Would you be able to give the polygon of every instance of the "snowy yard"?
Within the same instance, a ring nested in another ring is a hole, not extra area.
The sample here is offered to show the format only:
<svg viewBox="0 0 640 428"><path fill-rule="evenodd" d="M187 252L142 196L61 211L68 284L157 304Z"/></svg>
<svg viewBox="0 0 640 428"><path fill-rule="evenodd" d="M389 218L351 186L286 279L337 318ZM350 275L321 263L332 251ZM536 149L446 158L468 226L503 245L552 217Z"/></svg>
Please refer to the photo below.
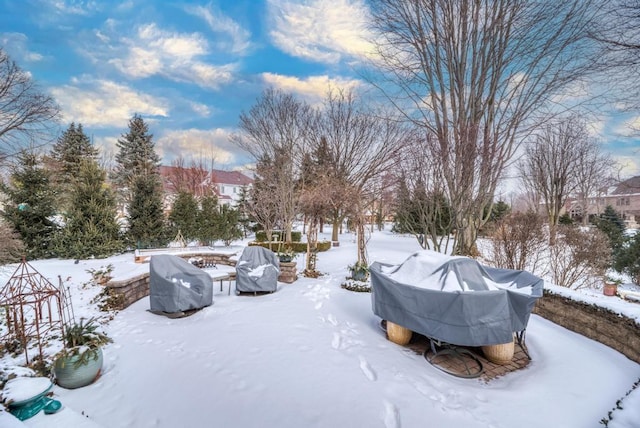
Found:
<svg viewBox="0 0 640 428"><path fill-rule="evenodd" d="M346 291L340 287L357 255L350 235L342 235L340 246L318 256L318 267L325 275L317 279L300 278L292 284L280 283L276 293L259 296L237 296L214 285L214 304L186 318L171 319L150 313L148 296L117 314L104 328L114 342L104 349L105 360L102 376L92 385L72 391L53 386L55 396L66 408L54 415L40 414L15 426L59 428L74 427L268 427L448 427L596 427L640 377L640 365L608 347L571 332L533 314L526 335L532 362L524 369L486 383L475 379L460 379L439 371L410 349L389 342L371 309L371 294ZM100 288L85 286L91 276L86 271L113 263L116 277L131 275L149 265L134 265L132 254L102 260L74 261L36 261L32 265L56 284L60 274L71 288L76 318L97 314L91 300ZM374 232L368 246L370 260L398 264L419 248L414 238ZM610 427L640 427L640 397L637 389L625 403L635 402L635 407L618 413ZM640 304L623 304L636 319L640 318ZM0 412L0 427L11 426L8 414ZM3 271L3 284L12 271ZM590 299L613 299L594 295ZM304 263L299 255L298 268Z"/></svg>

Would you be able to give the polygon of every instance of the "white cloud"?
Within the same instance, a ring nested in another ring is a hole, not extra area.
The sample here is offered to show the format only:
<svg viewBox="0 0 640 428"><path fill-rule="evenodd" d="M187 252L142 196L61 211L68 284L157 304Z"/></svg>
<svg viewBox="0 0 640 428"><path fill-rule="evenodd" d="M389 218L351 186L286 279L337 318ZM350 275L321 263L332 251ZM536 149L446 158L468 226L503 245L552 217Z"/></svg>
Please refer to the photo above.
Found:
<svg viewBox="0 0 640 428"><path fill-rule="evenodd" d="M156 149L159 155L163 158L163 162L167 164L172 160L181 156L187 160L190 158L195 159L214 160L215 165L230 164L237 160L237 155L233 152L238 152L238 148L231 144L230 136L234 131L227 129L217 128L208 130L195 129L177 130L172 130L165 133L157 139L156 145Z"/></svg>
<svg viewBox="0 0 640 428"><path fill-rule="evenodd" d="M186 11L203 19L209 26L213 32L220 33L227 35L230 40L227 42L220 41L218 44L224 49L234 54L245 55L251 47L251 33L235 21L210 4L211 5L205 6L186 7Z"/></svg>
<svg viewBox="0 0 640 428"><path fill-rule="evenodd" d="M44 58L41 54L29 50L27 46L28 42L28 38L25 34L12 32L13 33L0 33L0 46L4 46L5 48L12 58L10 58L18 63L23 61L30 62L37 62L43 60Z"/></svg>
<svg viewBox="0 0 640 428"><path fill-rule="evenodd" d="M210 116L211 112L210 107L204 104L200 103L193 102L189 102L189 104L192 110L197 114L202 117L206 117Z"/></svg>
<svg viewBox="0 0 640 428"><path fill-rule="evenodd" d="M640 166L638 162L637 156L614 156L613 157L616 162L621 166L620 173L620 177L630 177L638 175L640 172Z"/></svg>
<svg viewBox="0 0 640 428"><path fill-rule="evenodd" d="M268 13L271 39L276 46L283 51L293 56L324 63L336 63L344 57L355 58L371 55L374 47L368 42L371 36L367 29L368 10L364 0L295 0L268 0Z"/></svg>
<svg viewBox="0 0 640 428"><path fill-rule="evenodd" d="M155 75L161 75L173 81L193 83L201 87L215 90L232 80L237 66L232 64L218 66L201 61L197 58L208 54L209 48L207 40L201 35L197 33L178 33L166 31L159 28L154 24L148 24L139 27L136 35L132 38L122 38L121 42L128 48L121 57L113 58L108 61L124 74L133 78L143 78Z"/></svg>
<svg viewBox="0 0 640 428"><path fill-rule="evenodd" d="M52 88L51 92L53 96L60 105L63 113L64 122L81 122L84 126L101 127L108 127L112 126L125 127L131 117L136 113L146 116L168 116L168 105L167 101L135 90L128 87L108 80L78 79L72 79L71 84Z"/></svg>
<svg viewBox="0 0 640 428"><path fill-rule="evenodd" d="M98 2L91 0L86 1L76 0L49 0L48 3L58 12L64 14L73 15L77 15L86 16L99 9L100 6Z"/></svg>
<svg viewBox="0 0 640 428"><path fill-rule="evenodd" d="M637 137L640 133L640 116L636 116L627 119L618 126L615 130L616 134L626 137Z"/></svg>
<svg viewBox="0 0 640 428"><path fill-rule="evenodd" d="M325 98L330 89L341 89L348 90L355 89L361 85L360 81L354 79L338 78L331 78L325 75L321 76L310 76L305 78L301 78L270 73L264 73L261 75L266 84L287 92L291 92L299 95L311 103L319 103Z"/></svg>

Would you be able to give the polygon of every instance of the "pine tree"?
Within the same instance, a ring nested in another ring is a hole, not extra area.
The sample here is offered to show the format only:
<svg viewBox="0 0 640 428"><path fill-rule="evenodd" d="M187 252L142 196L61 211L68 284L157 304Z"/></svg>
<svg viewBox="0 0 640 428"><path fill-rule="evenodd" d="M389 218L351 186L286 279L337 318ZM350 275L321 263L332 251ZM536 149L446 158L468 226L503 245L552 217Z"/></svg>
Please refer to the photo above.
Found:
<svg viewBox="0 0 640 428"><path fill-rule="evenodd" d="M216 196L207 196L201 199L201 207L198 213L198 238L200 242L206 245L213 245L214 241L218 238L218 232L217 225L219 221L218 217L218 202Z"/></svg>
<svg viewBox="0 0 640 428"><path fill-rule="evenodd" d="M614 254L614 261L613 266L616 271L629 275L635 284L640 284L640 233L635 233L625 239L623 244Z"/></svg>
<svg viewBox="0 0 640 428"><path fill-rule="evenodd" d="M217 235L219 239L223 240L226 246L229 246L233 240L240 239L243 235L239 225L239 211L225 204L220 207L217 229L218 231Z"/></svg>
<svg viewBox="0 0 640 428"><path fill-rule="evenodd" d="M132 201L133 196L133 182L141 175L157 174L160 163L160 158L156 153L152 135L148 133L148 126L139 115L134 115L128 124L129 132L121 136L116 145L118 149L115 157L116 165L112 173L111 177L126 202Z"/></svg>
<svg viewBox="0 0 640 428"><path fill-rule="evenodd" d="M68 180L72 180L79 176L81 164L86 159L96 160L98 155L98 149L93 146L89 138L85 133L81 123L77 126L72 122L67 130L61 135L53 146L51 152L51 156L58 164L63 179Z"/></svg>
<svg viewBox="0 0 640 428"><path fill-rule="evenodd" d="M163 209L161 189L161 185L157 174L152 174L147 176L143 175L138 176L133 182L132 199L128 208L127 219L129 224L128 237L137 248L151 248L164 246L168 241Z"/></svg>
<svg viewBox="0 0 640 428"><path fill-rule="evenodd" d="M625 227L624 222L620 216L611 205L607 205L604 211L596 223L596 227L606 234L609 240L615 259L615 252L622 247L624 239L624 233Z"/></svg>
<svg viewBox="0 0 640 428"><path fill-rule="evenodd" d="M163 199L161 179L159 174L160 158L155 152L153 137L148 131L148 126L140 116L136 115L128 123L129 132L123 135L117 142L118 152L115 157L116 165L111 177L123 201L128 205L127 216L129 228L129 239L137 246L147 247L164 245L167 241L167 233L163 209Z"/></svg>
<svg viewBox="0 0 640 428"><path fill-rule="evenodd" d="M192 193L184 191L178 193L176 198L172 205L171 212L169 215L169 221L172 229L171 234L173 235L180 231L182 235L188 242L198 238L198 203Z"/></svg>
<svg viewBox="0 0 640 428"><path fill-rule="evenodd" d="M42 167L41 157L30 151L21 151L17 157L17 163L10 176L9 184L2 183L0 189L8 198L8 202L4 205L3 216L19 235L26 247L26 253L29 259L45 258L53 256L50 246L51 241L58 229L53 220L55 214L54 203L56 195L52 186L49 173Z"/></svg>
<svg viewBox="0 0 640 428"><path fill-rule="evenodd" d="M85 259L91 257L102 258L120 252L124 249L124 244L121 238L120 227L117 222L116 200L112 190L105 185L106 172L100 168L95 160L87 159L81 162L76 179L73 183L71 194L69 210L65 216L65 226L55 241L55 247L58 257Z"/></svg>
<svg viewBox="0 0 640 428"><path fill-rule="evenodd" d="M72 122L59 138L52 148L51 153L51 157L53 161L53 169L55 172L53 176L54 185L59 189L58 207L64 211L69 204L70 194L74 185L80 174L80 165L86 160L91 160L93 161L97 159L98 151L92 144L90 140L85 134L81 123L77 126Z"/></svg>
<svg viewBox="0 0 640 428"><path fill-rule="evenodd" d="M237 201L235 207L239 213L239 223L243 231L244 237L247 237L250 230L250 224L255 220L251 217L250 210L250 195L249 188L244 184L240 189L239 197Z"/></svg>

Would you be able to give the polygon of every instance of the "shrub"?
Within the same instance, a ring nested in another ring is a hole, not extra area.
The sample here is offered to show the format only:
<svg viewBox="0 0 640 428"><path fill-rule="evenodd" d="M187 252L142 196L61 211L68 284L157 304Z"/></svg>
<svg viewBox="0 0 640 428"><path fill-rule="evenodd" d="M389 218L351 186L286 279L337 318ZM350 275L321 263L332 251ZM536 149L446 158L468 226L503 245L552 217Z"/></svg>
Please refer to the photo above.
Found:
<svg viewBox="0 0 640 428"><path fill-rule="evenodd" d="M287 245L296 253L306 253L307 249L307 242L294 242ZM255 241L248 244L251 245L258 245L276 252L278 252L277 243L273 243L270 248L270 242L264 242ZM323 241L317 243L317 248L319 252L323 252L329 250L331 247L331 241Z"/></svg>
<svg viewBox="0 0 640 428"><path fill-rule="evenodd" d="M575 289L586 287L596 287L600 282L610 264L611 254L608 237L598 229L585 229L567 226L563 226L558 229L558 238L555 245L550 248L549 268L552 280L557 285Z"/></svg>
<svg viewBox="0 0 640 428"><path fill-rule="evenodd" d="M261 230L256 232L256 241L261 242L267 242L267 238L265 230ZM302 236L302 232L298 231L292 231L292 242L301 242ZM277 234L279 238L278 241L281 241L284 236L284 232L279 230L272 231L272 236Z"/></svg>
<svg viewBox="0 0 640 428"><path fill-rule="evenodd" d="M616 253L614 264L614 269L619 272L629 275L635 284L640 284L640 233L635 234L627 237L619 249Z"/></svg>
<svg viewBox="0 0 640 428"><path fill-rule="evenodd" d="M497 222L490 238L493 252L493 264L498 268L535 271L546 242L543 217L533 212L527 213L514 213L508 215Z"/></svg>

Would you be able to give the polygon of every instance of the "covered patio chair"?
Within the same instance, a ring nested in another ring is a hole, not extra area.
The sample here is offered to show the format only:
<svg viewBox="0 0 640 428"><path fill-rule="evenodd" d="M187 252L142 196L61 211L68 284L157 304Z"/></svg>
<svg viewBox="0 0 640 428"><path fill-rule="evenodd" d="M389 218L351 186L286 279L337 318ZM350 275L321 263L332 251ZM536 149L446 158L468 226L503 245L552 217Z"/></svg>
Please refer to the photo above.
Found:
<svg viewBox="0 0 640 428"><path fill-rule="evenodd" d="M279 260L276 254L272 251L260 246L249 246L244 249L236 265L236 290L239 292L273 292L277 290L277 280L279 273Z"/></svg>
<svg viewBox="0 0 640 428"><path fill-rule="evenodd" d="M213 282L208 273L177 256L171 255L155 255L151 257L149 282L150 290L150 312L167 313L179 313L209 306L213 304Z"/></svg>

